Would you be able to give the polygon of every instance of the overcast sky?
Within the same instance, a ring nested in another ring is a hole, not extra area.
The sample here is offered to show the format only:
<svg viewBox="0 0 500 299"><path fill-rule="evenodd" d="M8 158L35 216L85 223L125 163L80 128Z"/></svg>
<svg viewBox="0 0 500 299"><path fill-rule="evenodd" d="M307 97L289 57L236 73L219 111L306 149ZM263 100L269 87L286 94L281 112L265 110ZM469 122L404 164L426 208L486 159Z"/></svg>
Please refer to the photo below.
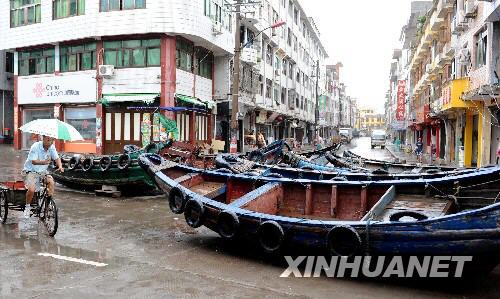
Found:
<svg viewBox="0 0 500 299"><path fill-rule="evenodd" d="M363 107L372 107L383 113L384 96L389 87L389 72L393 49L398 47L401 27L405 25L410 15L410 0L299 0L307 15L314 18L316 24L321 34L321 38L330 56L328 63L342 62L344 66L340 73L341 79L348 87L348 94L358 99L359 105Z"/></svg>

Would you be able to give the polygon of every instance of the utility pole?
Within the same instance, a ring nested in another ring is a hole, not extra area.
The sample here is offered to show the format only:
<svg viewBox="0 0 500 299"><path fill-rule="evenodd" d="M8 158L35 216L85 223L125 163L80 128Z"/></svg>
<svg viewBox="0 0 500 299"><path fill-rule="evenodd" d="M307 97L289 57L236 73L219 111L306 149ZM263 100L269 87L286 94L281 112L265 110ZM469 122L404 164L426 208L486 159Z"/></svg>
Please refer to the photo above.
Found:
<svg viewBox="0 0 500 299"><path fill-rule="evenodd" d="M241 0L236 0L235 7L236 18L235 33L235 41L233 67L232 95L232 99L231 106L232 110L231 117L231 136L230 140L231 144L234 139L238 139L238 115L239 109L238 105L239 99L239 91L240 69L240 61L241 49L240 44L241 42L240 37L240 33L241 19L240 6Z"/></svg>
<svg viewBox="0 0 500 299"><path fill-rule="evenodd" d="M314 139L318 138L317 137L318 124L319 116L319 77L320 73L319 64L319 60L317 60L316 67L316 88L315 86L316 93L315 112L315 116L314 135Z"/></svg>

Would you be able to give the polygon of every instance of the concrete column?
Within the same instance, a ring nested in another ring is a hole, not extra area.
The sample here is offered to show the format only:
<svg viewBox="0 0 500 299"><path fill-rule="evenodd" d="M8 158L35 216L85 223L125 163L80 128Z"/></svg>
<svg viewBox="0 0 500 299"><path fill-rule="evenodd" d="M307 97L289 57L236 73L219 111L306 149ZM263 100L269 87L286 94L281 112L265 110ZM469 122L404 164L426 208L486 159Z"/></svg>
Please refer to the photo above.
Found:
<svg viewBox="0 0 500 299"><path fill-rule="evenodd" d="M106 121L104 108L100 100L102 98L103 84L103 78L97 75L97 69L96 71L96 83L97 87L96 96L96 154L101 155L105 152L104 143L104 137L105 127ZM100 40L96 40L96 48L97 58L96 69L100 65L104 63L103 42Z"/></svg>
<svg viewBox="0 0 500 299"><path fill-rule="evenodd" d="M464 165L467 167L471 167L472 163L472 151L473 147L472 143L473 125L473 112L469 110L467 110L465 115L466 119L465 131L464 142Z"/></svg>
<svg viewBox="0 0 500 299"><path fill-rule="evenodd" d="M491 138L491 114L488 107L489 102L485 102L481 110L482 115L480 115L479 124L480 128L479 133L479 139L478 137L480 148L479 146L480 164L478 161L478 166L482 167L491 164L490 158Z"/></svg>
<svg viewBox="0 0 500 299"><path fill-rule="evenodd" d="M167 36L163 36L161 39L161 52L160 56L161 64L161 83L160 106L168 106L172 107L175 106L175 98L174 100L176 89L176 41L175 37ZM171 112L165 112L165 116L172 120L176 121L175 113Z"/></svg>
<svg viewBox="0 0 500 299"><path fill-rule="evenodd" d="M448 119L445 122L445 132L446 136L445 149L444 148L445 153L444 157L445 159L445 163L450 163L451 161L451 145L453 136L451 136L451 125Z"/></svg>

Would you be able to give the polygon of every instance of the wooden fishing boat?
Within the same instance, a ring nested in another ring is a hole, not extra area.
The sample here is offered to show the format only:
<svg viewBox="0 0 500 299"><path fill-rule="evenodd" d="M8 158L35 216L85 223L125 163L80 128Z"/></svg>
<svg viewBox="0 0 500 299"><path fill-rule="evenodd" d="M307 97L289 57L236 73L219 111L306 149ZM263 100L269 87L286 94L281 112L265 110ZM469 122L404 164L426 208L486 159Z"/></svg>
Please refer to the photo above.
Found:
<svg viewBox="0 0 500 299"><path fill-rule="evenodd" d="M390 173L386 170L382 169L371 170L364 168L352 166L348 167L342 167L326 166L315 163L293 153L287 152L277 165L270 165L254 162L232 154L221 154L216 157L215 162L217 168L221 171L225 171L236 174L242 174L250 176L263 176L280 177L294 179L325 180L367 181L390 180L410 180L426 178L436 178L472 172L475 169L462 169L451 171L443 171L436 169L428 169L425 171L394 173Z"/></svg>
<svg viewBox="0 0 500 299"><path fill-rule="evenodd" d="M183 213L188 224L195 228L203 225L220 234L221 238L258 244L265 252L302 255L321 252L327 255L351 256L356 255L389 256L399 255L404 256L424 255L441 256L472 256L478 269L487 272L498 263L500 251L500 204L497 200L500 194L500 168L487 168L460 175L430 179L387 181L362 181L352 182L299 180L271 177L252 177L244 175L212 171L202 171L167 161L156 155L143 154L139 159L139 163L166 193L171 210L175 213Z"/></svg>
<svg viewBox="0 0 500 299"><path fill-rule="evenodd" d="M154 183L151 179L137 163L137 158L144 153L154 153L159 154L167 159L203 169L214 167L215 155L201 155L199 147L183 142L169 142L165 143L152 143L144 148L140 148L134 145L125 145L122 154L114 155L95 156L91 155L63 155L61 159L66 172L52 172L52 175L57 182L71 188L81 190L97 190L104 186L112 186L117 188L117 190L127 194L139 194L157 189Z"/></svg>
<svg viewBox="0 0 500 299"><path fill-rule="evenodd" d="M118 155L94 156L72 155L74 156L62 156L61 159L65 172L52 171L51 174L57 182L71 188L81 190L87 190L91 191L101 189L102 186L114 186L119 191L132 194L153 190L157 187L151 179L137 163L137 159L140 154L145 153L141 149L140 151L128 152Z"/></svg>
<svg viewBox="0 0 500 299"><path fill-rule="evenodd" d="M335 164L339 163L344 164L349 164L367 168L370 169L384 169L390 172L419 171L426 171L430 169L437 169L447 171L455 170L458 167L454 167L442 165L419 165L412 163L407 163L392 161L385 161L365 158L349 150L343 152L343 156L336 155L335 153L332 153L326 157L330 163Z"/></svg>

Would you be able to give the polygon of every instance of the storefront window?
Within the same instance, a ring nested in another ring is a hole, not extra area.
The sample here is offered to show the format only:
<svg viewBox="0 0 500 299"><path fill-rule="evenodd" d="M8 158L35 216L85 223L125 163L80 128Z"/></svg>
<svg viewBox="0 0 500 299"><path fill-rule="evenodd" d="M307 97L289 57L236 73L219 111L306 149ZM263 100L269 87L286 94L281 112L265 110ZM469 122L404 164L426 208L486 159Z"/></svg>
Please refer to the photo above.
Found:
<svg viewBox="0 0 500 299"><path fill-rule="evenodd" d="M55 109L52 108L48 109L28 109L24 110L24 113L23 118L24 122L23 124L29 123L31 121L38 119L53 119L54 117L54 110ZM22 141L22 147L25 148L30 148L33 143L37 141L38 136L28 133L23 133Z"/></svg>
<svg viewBox="0 0 500 299"><path fill-rule="evenodd" d="M139 67L160 66L160 39L148 39L146 40L137 40L115 41L110 41L104 42L104 60L105 64L113 65L116 67Z"/></svg>
<svg viewBox="0 0 500 299"><path fill-rule="evenodd" d="M95 142L96 132L96 111L95 107L87 107L83 108L66 108L64 112L65 117L65 121L75 127L77 131L81 134L83 138L87 141Z"/></svg>

